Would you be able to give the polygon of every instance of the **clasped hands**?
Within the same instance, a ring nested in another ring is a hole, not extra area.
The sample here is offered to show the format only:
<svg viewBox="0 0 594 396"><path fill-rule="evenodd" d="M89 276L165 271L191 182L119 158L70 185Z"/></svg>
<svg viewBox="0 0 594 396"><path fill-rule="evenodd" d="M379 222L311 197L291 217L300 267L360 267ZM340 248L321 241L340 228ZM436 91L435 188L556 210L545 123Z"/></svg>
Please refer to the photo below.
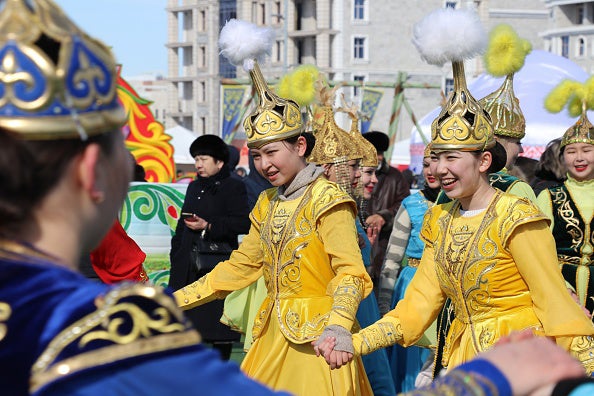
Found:
<svg viewBox="0 0 594 396"><path fill-rule="evenodd" d="M331 369L337 369L345 365L353 359L354 354L350 352L338 350L335 349L337 341L335 336L322 334L322 336L316 341L312 342L317 357L323 356ZM352 336L350 342L352 346Z"/></svg>

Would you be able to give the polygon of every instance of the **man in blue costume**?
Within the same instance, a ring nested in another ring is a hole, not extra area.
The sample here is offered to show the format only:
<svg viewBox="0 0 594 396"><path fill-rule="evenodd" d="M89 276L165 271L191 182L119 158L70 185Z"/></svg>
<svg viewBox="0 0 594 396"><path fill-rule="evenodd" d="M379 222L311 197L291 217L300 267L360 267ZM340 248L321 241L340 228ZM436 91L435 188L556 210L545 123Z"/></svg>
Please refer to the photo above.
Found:
<svg viewBox="0 0 594 396"><path fill-rule="evenodd" d="M275 393L242 374L235 363L222 362L218 354L200 344L200 336L187 321L169 294L161 288L138 284L107 285L87 279L77 271L80 258L98 244L110 228L127 192L132 173L132 165L121 128L127 117L116 95L116 63L108 47L90 37L70 20L51 0L2 0L0 5L0 249L0 387L2 394L15 395L148 395L182 394L197 395L271 395Z"/></svg>

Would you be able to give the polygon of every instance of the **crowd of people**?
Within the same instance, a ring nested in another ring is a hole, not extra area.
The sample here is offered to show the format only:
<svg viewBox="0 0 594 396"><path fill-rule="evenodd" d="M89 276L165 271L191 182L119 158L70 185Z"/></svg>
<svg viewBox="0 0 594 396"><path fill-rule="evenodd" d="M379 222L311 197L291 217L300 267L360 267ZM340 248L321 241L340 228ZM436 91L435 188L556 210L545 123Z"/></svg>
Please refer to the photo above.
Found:
<svg viewBox="0 0 594 396"><path fill-rule="evenodd" d="M0 107L0 263L0 387L9 395L187 394L192 395L439 395L575 395L593 392L594 348L592 257L594 253L594 128L586 114L594 105L594 81L563 83L546 98L549 111L559 111L568 103L579 103L579 120L548 145L538 164L519 166L525 121L513 92L513 77L527 51L514 52L514 67L493 67L493 73L506 77L501 88L479 101L466 88L463 60L481 52L482 39L462 47L455 41L428 49L425 32L452 25L477 38L483 34L478 18L472 12L444 9L425 17L415 28L414 39L424 59L437 64L451 60L455 87L432 126L432 138L423 155L423 186L411 195L409 180L383 158L391 140L382 131L359 132L357 108L350 107L351 131L336 124L333 92L321 73L316 82L318 103L308 121L295 100L277 95L267 84L259 65L274 41L274 30L230 19L220 33L221 54L248 73L257 96L256 107L244 120L250 157L249 173L235 172L240 153L214 134L199 136L188 149L195 160L196 178L189 185L171 244L169 289L151 286L141 265L145 255L116 220L131 181L145 178L125 146L121 128L127 117L116 95L117 66L110 49L78 28L51 0L11 1L1 7L3 73ZM240 366L228 360L239 329L245 333L247 353ZM504 27L490 37L495 48L502 32L509 47L527 48L510 27Z"/></svg>

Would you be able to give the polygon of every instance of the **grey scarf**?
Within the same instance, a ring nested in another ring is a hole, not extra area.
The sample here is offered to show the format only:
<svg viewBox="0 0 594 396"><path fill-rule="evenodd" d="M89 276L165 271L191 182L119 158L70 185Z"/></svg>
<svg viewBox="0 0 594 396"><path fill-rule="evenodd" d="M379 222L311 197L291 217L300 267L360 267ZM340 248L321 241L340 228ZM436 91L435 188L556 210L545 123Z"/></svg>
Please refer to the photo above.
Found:
<svg viewBox="0 0 594 396"><path fill-rule="evenodd" d="M284 201L298 198L304 193L309 184L319 177L323 173L323 169L313 164L309 164L297 174L292 182L286 187L281 185L278 189L278 195L279 199Z"/></svg>

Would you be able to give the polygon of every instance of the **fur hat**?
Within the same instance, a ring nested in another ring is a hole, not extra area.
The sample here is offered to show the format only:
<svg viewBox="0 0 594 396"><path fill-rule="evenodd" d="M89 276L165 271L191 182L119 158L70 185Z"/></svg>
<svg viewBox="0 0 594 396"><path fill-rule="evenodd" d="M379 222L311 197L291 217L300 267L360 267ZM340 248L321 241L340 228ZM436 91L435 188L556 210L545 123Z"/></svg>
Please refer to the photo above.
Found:
<svg viewBox="0 0 594 396"><path fill-rule="evenodd" d="M390 142L388 135L382 132L378 131L373 131L362 134L376 149L378 153L382 153L388 150Z"/></svg>
<svg viewBox="0 0 594 396"><path fill-rule="evenodd" d="M193 158L199 155L207 155L212 157L225 163L229 162L229 149L226 143L219 137L215 135L203 135L194 140L194 141L191 145L189 151Z"/></svg>

